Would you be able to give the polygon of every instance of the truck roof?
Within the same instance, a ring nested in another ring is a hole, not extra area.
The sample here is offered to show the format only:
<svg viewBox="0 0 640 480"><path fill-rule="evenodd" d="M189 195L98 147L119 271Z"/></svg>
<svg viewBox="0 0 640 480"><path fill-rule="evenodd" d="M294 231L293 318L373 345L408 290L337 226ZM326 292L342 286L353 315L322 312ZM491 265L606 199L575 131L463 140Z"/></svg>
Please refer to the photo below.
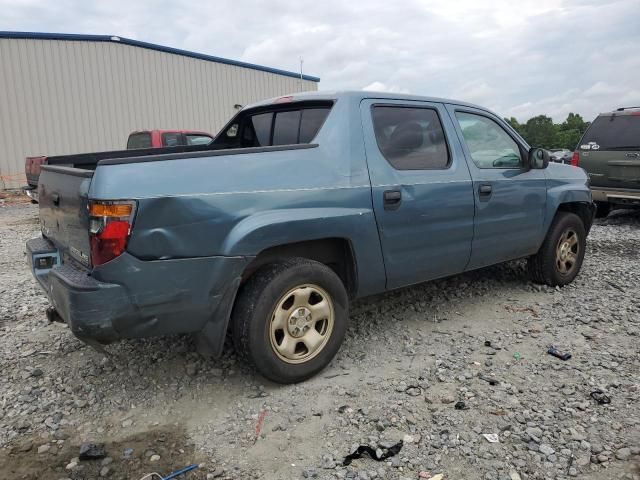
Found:
<svg viewBox="0 0 640 480"><path fill-rule="evenodd" d="M250 108L278 103L283 103L287 101L322 100L336 100L340 98L365 99L381 99L396 100L417 101L439 103L446 103L470 107L486 111L490 111L487 108L470 103L457 100L408 94L370 91L346 90L344 91L308 91L289 94L268 99L248 105L244 108Z"/></svg>

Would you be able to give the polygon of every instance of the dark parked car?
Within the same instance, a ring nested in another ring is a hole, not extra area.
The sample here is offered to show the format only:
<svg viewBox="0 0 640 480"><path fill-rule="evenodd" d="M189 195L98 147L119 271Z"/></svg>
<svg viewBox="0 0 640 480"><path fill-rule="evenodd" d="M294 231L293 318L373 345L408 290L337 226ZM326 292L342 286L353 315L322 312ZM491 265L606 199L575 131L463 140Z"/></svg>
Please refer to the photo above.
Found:
<svg viewBox="0 0 640 480"><path fill-rule="evenodd" d="M193 332L212 354L220 354L229 328L238 352L249 358L266 377L279 382L296 382L312 376L329 363L339 349L347 329L349 300L515 259L527 258L532 280L554 286L568 285L580 271L594 209L584 170L548 162L547 151L531 147L498 116L483 108L462 102L414 96L366 92L327 93L317 92L278 98L243 108L204 151L140 156L133 149L127 158L104 159L79 166L44 166L39 187L41 236L26 243L33 274L51 299L50 319L63 319L77 337L94 344L126 338Z"/></svg>
<svg viewBox="0 0 640 480"><path fill-rule="evenodd" d="M597 117L584 134L572 158L572 164L583 168L589 176L592 194L597 206L597 216L606 216L613 208L640 208L640 107L624 107L608 113L602 113Z"/></svg>
<svg viewBox="0 0 640 480"><path fill-rule="evenodd" d="M550 157L550 161L558 163L570 164L573 152L567 149L549 149Z"/></svg>

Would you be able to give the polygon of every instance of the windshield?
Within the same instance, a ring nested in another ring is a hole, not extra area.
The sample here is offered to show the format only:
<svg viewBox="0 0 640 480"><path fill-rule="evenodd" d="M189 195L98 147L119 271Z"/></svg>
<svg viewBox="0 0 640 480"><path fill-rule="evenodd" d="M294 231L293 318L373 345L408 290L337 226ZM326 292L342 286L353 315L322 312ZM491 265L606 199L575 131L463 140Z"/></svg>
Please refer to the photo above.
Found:
<svg viewBox="0 0 640 480"><path fill-rule="evenodd" d="M621 115L601 116L597 117L585 134L580 144L579 149L584 145L593 145L589 149L600 150L631 149L636 150L640 150L640 115L633 114L631 115ZM597 148L592 147L597 144Z"/></svg>

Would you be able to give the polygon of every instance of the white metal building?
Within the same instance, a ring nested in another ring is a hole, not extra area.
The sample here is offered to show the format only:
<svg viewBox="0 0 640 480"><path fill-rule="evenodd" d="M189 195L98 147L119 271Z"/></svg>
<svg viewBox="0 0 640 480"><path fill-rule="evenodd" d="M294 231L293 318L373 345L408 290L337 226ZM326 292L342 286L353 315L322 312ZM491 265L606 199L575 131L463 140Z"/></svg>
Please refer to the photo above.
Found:
<svg viewBox="0 0 640 480"><path fill-rule="evenodd" d="M56 155L108 150L125 149L128 134L134 130L153 129L197 130L216 133L235 112L237 107L262 99L299 91L317 90L319 78L113 36L14 32L0 32L0 189L24 186L24 156Z"/></svg>

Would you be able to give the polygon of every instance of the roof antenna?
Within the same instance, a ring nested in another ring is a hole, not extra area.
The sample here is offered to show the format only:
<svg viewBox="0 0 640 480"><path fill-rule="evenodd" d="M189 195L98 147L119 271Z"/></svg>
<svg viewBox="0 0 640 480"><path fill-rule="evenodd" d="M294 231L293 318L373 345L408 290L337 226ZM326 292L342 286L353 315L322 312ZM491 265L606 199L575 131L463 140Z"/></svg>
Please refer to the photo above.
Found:
<svg viewBox="0 0 640 480"><path fill-rule="evenodd" d="M301 91L302 89L303 71L303 66L304 60L302 56L299 57L300 65L300 81Z"/></svg>

